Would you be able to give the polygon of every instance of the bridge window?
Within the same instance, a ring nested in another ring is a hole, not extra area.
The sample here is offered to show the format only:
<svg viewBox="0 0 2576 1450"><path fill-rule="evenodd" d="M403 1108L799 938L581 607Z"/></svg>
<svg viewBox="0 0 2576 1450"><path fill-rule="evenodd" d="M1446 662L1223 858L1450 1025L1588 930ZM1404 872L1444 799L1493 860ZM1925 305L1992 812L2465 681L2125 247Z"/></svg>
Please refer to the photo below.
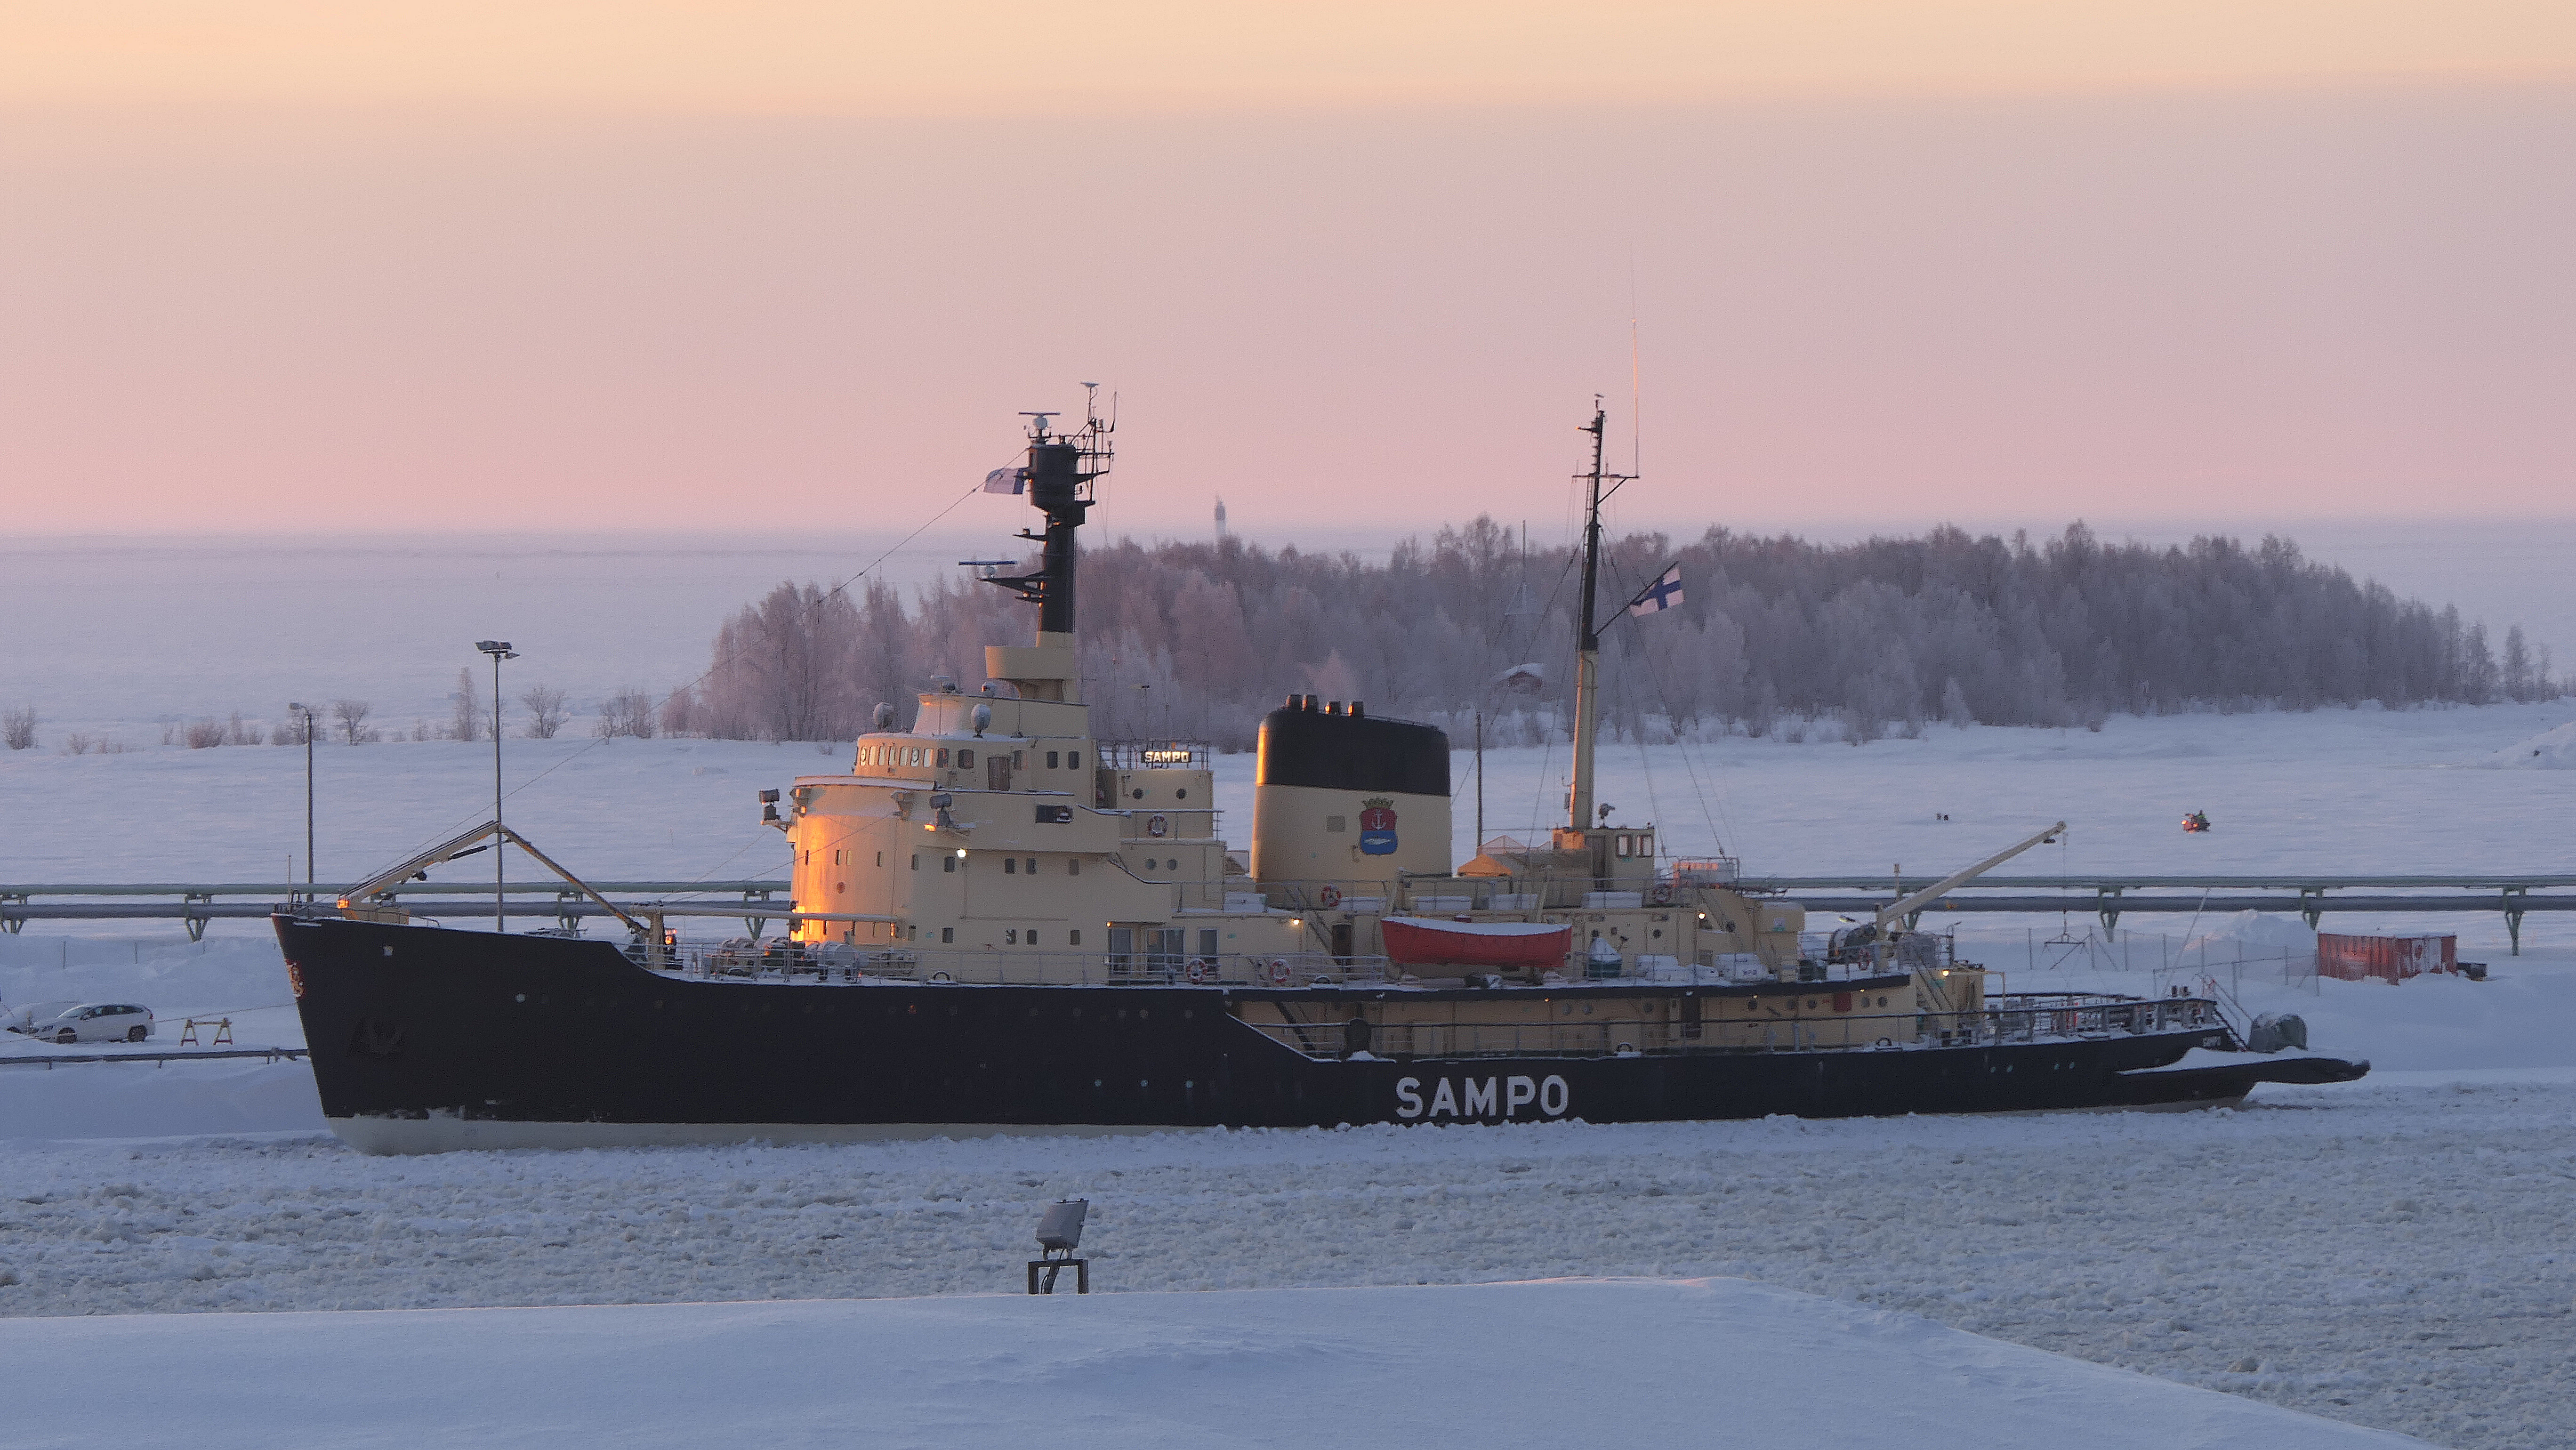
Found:
<svg viewBox="0 0 2576 1450"><path fill-rule="evenodd" d="M1017 945L1018 937L1017 929L1006 929L1005 939L1006 945Z"/></svg>
<svg viewBox="0 0 2576 1450"><path fill-rule="evenodd" d="M954 943L954 927L942 927L940 939L942 943Z"/></svg>
<svg viewBox="0 0 2576 1450"><path fill-rule="evenodd" d="M1036 858L1027 858L1025 865L1026 874L1037 875L1038 863Z"/></svg>
<svg viewBox="0 0 2576 1450"><path fill-rule="evenodd" d="M953 874L956 869L957 856L951 854L943 853L941 858L943 863L943 872Z"/></svg>
<svg viewBox="0 0 2576 1450"><path fill-rule="evenodd" d="M1015 750L1011 754L1011 764L1014 769L1020 769L1025 768L1024 751Z"/></svg>
<svg viewBox="0 0 2576 1450"><path fill-rule="evenodd" d="M1078 876L1080 872L1080 862L1079 858L1068 859L1068 874Z"/></svg>
<svg viewBox="0 0 2576 1450"><path fill-rule="evenodd" d="M948 766L950 752L943 748L936 752L936 764L943 767Z"/></svg>
<svg viewBox="0 0 2576 1450"><path fill-rule="evenodd" d="M1049 751L1046 758L1046 766L1050 769L1056 769L1059 765L1059 752Z"/></svg>
<svg viewBox="0 0 2576 1450"><path fill-rule="evenodd" d="M975 752L970 749L960 749L956 757L958 768L963 769L972 768L975 764Z"/></svg>
<svg viewBox="0 0 2576 1450"><path fill-rule="evenodd" d="M1075 929L1069 933L1069 944L1077 947L1081 945L1081 930Z"/></svg>
<svg viewBox="0 0 2576 1450"><path fill-rule="evenodd" d="M1018 865L1017 858L1005 858L1005 874L1016 874Z"/></svg>
<svg viewBox="0 0 2576 1450"><path fill-rule="evenodd" d="M1621 858L1628 858L1633 855L1634 845L1634 837L1623 834L1616 837L1615 850L1616 855Z"/></svg>
<svg viewBox="0 0 2576 1450"><path fill-rule="evenodd" d="M1067 766L1071 769L1080 769L1080 751L1072 751L1067 753Z"/></svg>

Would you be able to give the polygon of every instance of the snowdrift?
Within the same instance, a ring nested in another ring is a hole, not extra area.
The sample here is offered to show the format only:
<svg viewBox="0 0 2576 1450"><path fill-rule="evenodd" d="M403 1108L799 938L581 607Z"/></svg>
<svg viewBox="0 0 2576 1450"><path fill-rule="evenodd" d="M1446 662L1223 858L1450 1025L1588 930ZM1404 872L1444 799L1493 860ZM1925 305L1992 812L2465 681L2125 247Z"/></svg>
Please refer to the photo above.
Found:
<svg viewBox="0 0 2576 1450"><path fill-rule="evenodd" d="M2269 1450L2354 1450L2425 1443L1972 1335L1921 1319L1737 1280L1576 1281L1471 1286L436 1311L125 1316L0 1322L0 1354L21 1384L77 1385L116 1365L115 1395L26 1395L10 1420L25 1443L186 1443L207 1450L313 1444L702 1446L732 1444L1144 1447L1473 1444L1488 1450L1624 1443L1833 1445L1842 1450L1910 1450L1933 1443L2030 1450L2259 1446Z"/></svg>
<svg viewBox="0 0 2576 1450"><path fill-rule="evenodd" d="M2532 736L2496 752L2475 764L2481 768L2557 770L2576 769L2576 722L2571 722Z"/></svg>
<svg viewBox="0 0 2576 1450"><path fill-rule="evenodd" d="M2285 952L2296 954L2315 952L2318 934L2299 917L2246 910L2219 918L2216 924L2183 942L2183 953L2203 952L2214 958L2242 956L2278 957Z"/></svg>

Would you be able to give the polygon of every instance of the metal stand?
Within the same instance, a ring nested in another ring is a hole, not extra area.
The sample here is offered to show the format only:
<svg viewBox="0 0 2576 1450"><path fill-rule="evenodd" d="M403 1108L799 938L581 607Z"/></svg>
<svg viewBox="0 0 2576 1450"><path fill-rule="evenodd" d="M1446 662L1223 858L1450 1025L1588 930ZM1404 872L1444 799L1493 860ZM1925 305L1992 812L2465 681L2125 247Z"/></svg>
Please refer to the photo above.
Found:
<svg viewBox="0 0 2576 1450"><path fill-rule="evenodd" d="M1077 1270L1077 1293L1085 1294L1089 1293L1088 1258L1069 1257L1065 1258L1048 1258L1027 1262L1027 1292L1032 1295L1054 1293L1058 1275L1062 1267L1071 1266Z"/></svg>

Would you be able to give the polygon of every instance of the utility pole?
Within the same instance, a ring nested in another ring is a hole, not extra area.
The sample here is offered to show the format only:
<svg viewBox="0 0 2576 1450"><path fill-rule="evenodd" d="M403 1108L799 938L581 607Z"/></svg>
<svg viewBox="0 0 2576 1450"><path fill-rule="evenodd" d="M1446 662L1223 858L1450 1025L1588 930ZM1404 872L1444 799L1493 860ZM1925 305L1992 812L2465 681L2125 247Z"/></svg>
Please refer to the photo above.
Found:
<svg viewBox="0 0 2576 1450"><path fill-rule="evenodd" d="M501 689L501 664L504 659L517 657L508 641L477 641L476 648L492 657L494 685L493 697L494 809L493 821L496 833L492 843L495 860L495 932L506 932L505 841L497 833L502 820Z"/></svg>

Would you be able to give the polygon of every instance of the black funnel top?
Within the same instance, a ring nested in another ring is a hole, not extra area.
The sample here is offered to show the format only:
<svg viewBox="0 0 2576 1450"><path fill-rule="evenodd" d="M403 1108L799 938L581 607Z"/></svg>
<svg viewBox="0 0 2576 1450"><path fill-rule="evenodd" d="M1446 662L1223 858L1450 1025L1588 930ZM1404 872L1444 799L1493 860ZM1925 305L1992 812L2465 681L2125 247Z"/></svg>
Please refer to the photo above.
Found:
<svg viewBox="0 0 2576 1450"><path fill-rule="evenodd" d="M1307 704L1274 710L1264 717L1260 731L1256 783L1447 797L1450 793L1450 748L1445 732L1434 726L1355 714L1324 713Z"/></svg>

